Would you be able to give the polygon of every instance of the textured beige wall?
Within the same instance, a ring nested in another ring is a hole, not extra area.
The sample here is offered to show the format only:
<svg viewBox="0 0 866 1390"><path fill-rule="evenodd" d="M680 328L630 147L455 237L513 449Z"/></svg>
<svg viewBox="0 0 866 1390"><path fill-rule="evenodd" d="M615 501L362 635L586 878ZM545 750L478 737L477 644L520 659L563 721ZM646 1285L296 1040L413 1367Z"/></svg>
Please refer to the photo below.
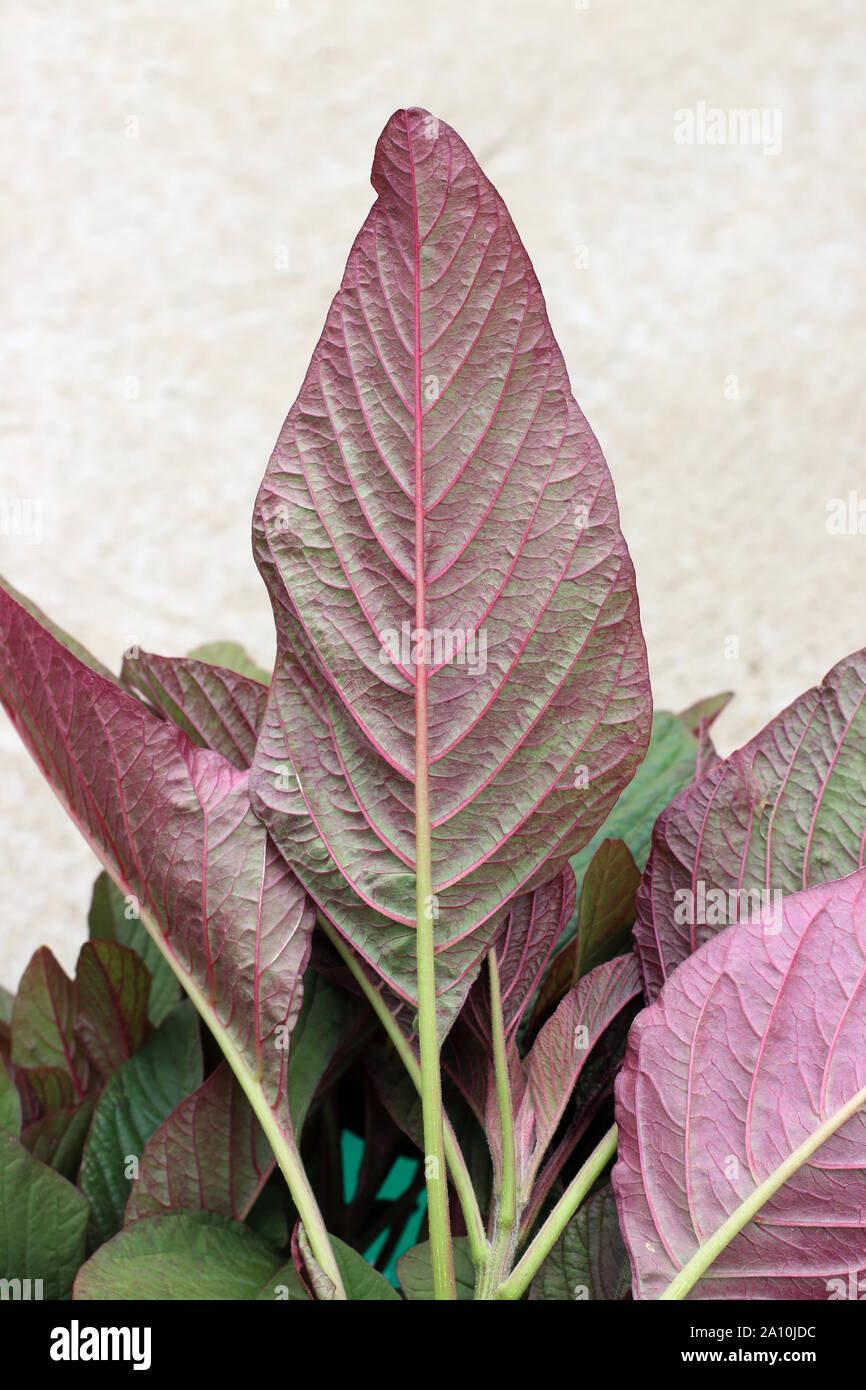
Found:
<svg viewBox="0 0 866 1390"><path fill-rule="evenodd" d="M272 659L271 612L250 556L249 519L258 480L311 353L353 237L373 198L367 179L376 135L398 105L425 105L460 130L505 198L537 268L579 400L607 452L637 570L657 703L678 706L725 686L739 693L717 730L725 751L737 745L844 654L866 643L863 536L827 533L827 500L866 490L863 456L866 5L860 0L592 0L402 3L272 0L5 0L0 39L3 263L2 570L111 666L132 637L153 650L180 653L207 637L239 637L262 663ZM13 986L33 948L47 941L71 967L83 929L94 863L3 718L0 730L0 980ZM781 150L767 154L762 144L677 144L674 112L759 107L782 118ZM15 534L15 500L29 500L36 534Z"/></svg>

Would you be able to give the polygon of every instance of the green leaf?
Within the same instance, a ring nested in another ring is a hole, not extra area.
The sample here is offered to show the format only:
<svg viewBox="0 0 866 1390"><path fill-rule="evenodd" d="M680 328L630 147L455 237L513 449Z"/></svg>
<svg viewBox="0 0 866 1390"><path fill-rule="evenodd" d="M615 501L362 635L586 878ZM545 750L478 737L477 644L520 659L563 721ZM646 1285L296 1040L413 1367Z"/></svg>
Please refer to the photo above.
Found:
<svg viewBox="0 0 866 1390"><path fill-rule="evenodd" d="M352 1301L401 1301L398 1293L384 1276L375 1269L354 1249L337 1238L332 1236L331 1241L348 1299Z"/></svg>
<svg viewBox="0 0 866 1390"><path fill-rule="evenodd" d="M252 660L240 644L230 641L212 641L200 645L186 654L190 658L206 662L213 665L226 667L267 685L271 683L271 674Z"/></svg>
<svg viewBox="0 0 866 1390"><path fill-rule="evenodd" d="M24 1104L24 1116L39 1114L46 1115L61 1109L71 1108L76 1104L77 1094L69 1073L63 1067L19 1067L16 1076ZM24 1091L29 1091L33 1104L28 1106Z"/></svg>
<svg viewBox="0 0 866 1390"><path fill-rule="evenodd" d="M646 756L603 824L584 848L570 859L578 890L578 906L562 937L560 945L564 947L576 935L582 886L587 870L604 839L621 839L630 851L638 869L642 871L649 856L653 827L657 818L679 791L695 779L699 747L698 741L688 724L688 712L682 716L656 710L653 717L651 738Z"/></svg>
<svg viewBox="0 0 866 1390"><path fill-rule="evenodd" d="M11 1026L14 1003L14 997L11 992L0 986L0 1024L4 1025Z"/></svg>
<svg viewBox="0 0 866 1390"><path fill-rule="evenodd" d="M424 1242L412 1247L397 1260L397 1271L401 1289L409 1301L434 1301L433 1282L429 1242ZM458 1300L470 1301L474 1299L476 1275L468 1237L456 1237L453 1242L456 1287Z"/></svg>
<svg viewBox="0 0 866 1390"><path fill-rule="evenodd" d="M69 1297L75 1275L84 1257L88 1203L74 1186L35 1158L16 1140L4 1131L0 1131L0 1278L11 1280L42 1280L41 1298L64 1299Z"/></svg>
<svg viewBox="0 0 866 1390"><path fill-rule="evenodd" d="M727 706L733 697L732 692L724 692L715 696L703 698L679 713L678 717L692 733L697 735L702 722L707 726L711 725L717 717Z"/></svg>
<svg viewBox="0 0 866 1390"><path fill-rule="evenodd" d="M310 1301L309 1297L299 1276L293 1264L289 1262L280 1268L274 1276L256 1296L258 1301Z"/></svg>
<svg viewBox="0 0 866 1390"><path fill-rule="evenodd" d="M596 966L631 948L631 929L635 919L635 896L641 877L630 851L622 840L604 840L598 848L584 875L577 911L577 933L553 958L544 976L534 1008L529 1031L533 1034L563 996Z"/></svg>
<svg viewBox="0 0 866 1390"><path fill-rule="evenodd" d="M387 1279L372 1266L354 1249L335 1237L329 1236L348 1301L401 1301L399 1295ZM297 1248L306 1270L307 1278L317 1300L329 1301L333 1298L334 1284L316 1262L303 1226L300 1222L296 1228Z"/></svg>
<svg viewBox="0 0 866 1390"><path fill-rule="evenodd" d="M20 1134L22 1117L20 1096L4 1061L0 1057L0 1128L17 1138Z"/></svg>
<svg viewBox="0 0 866 1390"><path fill-rule="evenodd" d="M97 939L84 943L77 960L76 983L78 987L79 1009L75 1027L76 1035L102 1075L107 1077L139 1050L148 1030L148 1000L151 984L150 973L133 948L111 940Z"/></svg>
<svg viewBox="0 0 866 1390"><path fill-rule="evenodd" d="M619 1301L628 1285L628 1258L619 1228L616 1205L611 1188L608 1184L593 1194L570 1221L562 1235L541 1267L530 1288L529 1299L537 1301Z"/></svg>
<svg viewBox="0 0 866 1390"><path fill-rule="evenodd" d="M77 1096L83 1099L89 1078L89 1065L75 1036L75 1023L78 1005L78 990L46 946L36 951L22 977L13 1010L11 1059L14 1064L24 1067L57 1069L67 1075Z"/></svg>
<svg viewBox="0 0 866 1390"><path fill-rule="evenodd" d="M150 972L151 980L148 1010L150 1021L155 1027L160 1025L181 998L181 986L168 963L140 920L138 914L138 905L132 897L127 900L106 872L102 872L95 881L88 920L91 939L104 939L117 942L134 950Z"/></svg>
<svg viewBox="0 0 866 1390"><path fill-rule="evenodd" d="M604 823L585 847L570 860L580 890L584 875L601 842L612 838L624 840L640 870L644 868L649 854L653 826L657 817L677 793L695 778L697 739L679 716L663 711L656 711L653 717L652 733L646 756Z"/></svg>
<svg viewBox="0 0 866 1390"><path fill-rule="evenodd" d="M280 1174L278 1186L268 1183L260 1193L246 1220L246 1224L268 1245L276 1249L283 1249L288 1243L290 1236L290 1229L286 1206L286 1190L284 1181Z"/></svg>
<svg viewBox="0 0 866 1390"><path fill-rule="evenodd" d="M108 1081L95 1110L82 1161L80 1186L92 1205L91 1239L104 1242L120 1228L133 1174L146 1144L156 1129L202 1080L202 1058L198 1019L191 1003L181 1003L135 1056L121 1066Z"/></svg>
<svg viewBox="0 0 866 1390"><path fill-rule="evenodd" d="M597 965L602 964L631 946L630 931L635 915L634 898L640 879L640 873L628 848L622 840L605 840L600 846L589 866L583 881L578 909L579 922L574 984Z"/></svg>
<svg viewBox="0 0 866 1390"><path fill-rule="evenodd" d="M299 1018L292 1036L288 1081L289 1103L295 1133L299 1136L317 1088L357 1013L357 1000L316 972L309 966L304 977L304 998Z"/></svg>
<svg viewBox="0 0 866 1390"><path fill-rule="evenodd" d="M101 1247L82 1267L75 1282L74 1296L76 1300L160 1301L251 1300L270 1289L281 1266L281 1257L274 1255L244 1224L211 1212L167 1213L136 1221Z"/></svg>
<svg viewBox="0 0 866 1390"><path fill-rule="evenodd" d="M76 1181L81 1161L84 1143L90 1126L94 1108L94 1099L87 1099L76 1106L61 1108L36 1120L23 1129L20 1136L21 1143L36 1157L71 1181Z"/></svg>

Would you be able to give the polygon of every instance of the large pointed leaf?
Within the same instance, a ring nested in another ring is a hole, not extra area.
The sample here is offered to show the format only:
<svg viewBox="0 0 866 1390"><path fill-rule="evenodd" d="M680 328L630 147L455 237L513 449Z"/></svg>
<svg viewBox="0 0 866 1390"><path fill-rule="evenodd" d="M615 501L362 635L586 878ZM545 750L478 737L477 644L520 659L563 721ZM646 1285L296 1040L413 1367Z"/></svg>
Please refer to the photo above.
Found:
<svg viewBox="0 0 866 1390"><path fill-rule="evenodd" d="M649 997L653 999L674 968L709 937L743 916L771 916L779 896L851 873L863 865L866 850L866 651L859 651L836 665L819 685L798 698L748 744L678 795L660 817L654 830L652 852L637 898L636 944Z"/></svg>
<svg viewBox="0 0 866 1390"><path fill-rule="evenodd" d="M634 772L649 737L650 693L631 561L621 534L613 488L601 451L573 398L535 274L503 203L456 132L422 110L397 111L378 141L371 180L379 196L358 236L302 388L279 436L258 499L254 522L255 556L271 595L278 633L277 662L251 780L254 805L310 892L364 957L407 999L415 999L415 754L428 769L439 978L442 987L476 963L486 943L471 941L455 960L443 951L495 919L511 898L552 878L593 834ZM416 730L416 690L428 718Z"/></svg>
<svg viewBox="0 0 866 1390"><path fill-rule="evenodd" d="M128 692L86 667L4 592L0 590L0 698L47 779L123 893L137 899L142 920L212 1030L273 1142L294 1145L287 1099L288 1040L301 1008L302 976L308 958L314 913L303 889L248 806L248 775L214 752L194 746L183 732L156 717Z"/></svg>
<svg viewBox="0 0 866 1390"><path fill-rule="evenodd" d="M866 870L839 881L813 887L784 899L778 924L768 931L760 922L736 924L709 941L677 969L656 1002L637 1017L617 1087L619 1159L612 1175L621 1225L632 1263L635 1297L656 1299L682 1268L736 1212L746 1215L762 1184L787 1178L709 1265L689 1296L707 1299L827 1299L837 1280L846 1288L849 1272L866 1269L866 892Z"/></svg>
<svg viewBox="0 0 866 1390"><path fill-rule="evenodd" d="M125 683L185 732L195 744L218 751L236 767L247 768L251 763L267 697L267 686L232 669L189 658L162 657L140 650L135 655L125 657L121 674Z"/></svg>
<svg viewBox="0 0 866 1390"><path fill-rule="evenodd" d="M273 1154L244 1094L227 1063L222 1063L200 1087L183 1100L151 1136L141 1156L138 1179L132 1185L124 1216L124 1224L168 1210L187 1209L215 1211L243 1222L274 1166Z"/></svg>

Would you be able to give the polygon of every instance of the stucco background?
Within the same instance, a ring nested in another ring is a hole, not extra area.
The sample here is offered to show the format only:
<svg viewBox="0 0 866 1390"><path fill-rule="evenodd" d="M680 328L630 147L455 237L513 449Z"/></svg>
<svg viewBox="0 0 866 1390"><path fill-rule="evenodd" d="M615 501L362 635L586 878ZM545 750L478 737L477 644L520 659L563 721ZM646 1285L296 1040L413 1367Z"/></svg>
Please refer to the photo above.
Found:
<svg viewBox="0 0 866 1390"><path fill-rule="evenodd" d="M864 536L828 532L828 501L866 493L863 459L866 23L864 0L533 0L358 1L285 0L6 0L0 22L3 379L0 570L112 667L130 641L177 654L210 637L238 638L265 665L274 653L269 603L250 556L250 515L258 481L313 349L352 240L373 199L368 173L376 137L395 107L422 104L459 129L504 197L537 269L577 397L602 443L617 486L625 532L636 566L657 705L677 707L726 687L738 695L717 726L721 749L731 751L846 653L865 644ZM71 969L81 940L96 863L0 715L0 980L13 987L33 949L47 942ZM676 112L700 107L780 112L782 145L677 143Z"/></svg>

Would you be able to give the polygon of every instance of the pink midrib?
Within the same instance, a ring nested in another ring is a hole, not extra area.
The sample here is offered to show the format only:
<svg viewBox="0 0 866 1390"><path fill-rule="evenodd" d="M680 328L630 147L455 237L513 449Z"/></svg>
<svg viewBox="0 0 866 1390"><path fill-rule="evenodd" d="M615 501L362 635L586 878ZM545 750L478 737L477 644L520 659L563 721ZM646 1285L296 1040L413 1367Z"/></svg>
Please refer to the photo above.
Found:
<svg viewBox="0 0 866 1390"><path fill-rule="evenodd" d="M417 192L408 110L405 117L409 163L412 181L414 314L413 371L414 379L414 511L415 533L415 627L418 632L426 631L425 531L423 477L423 417L421 387L420 245ZM420 821L429 835L429 813L428 692L427 645L425 636L420 649L421 659L417 667L415 697L415 759L416 827Z"/></svg>

